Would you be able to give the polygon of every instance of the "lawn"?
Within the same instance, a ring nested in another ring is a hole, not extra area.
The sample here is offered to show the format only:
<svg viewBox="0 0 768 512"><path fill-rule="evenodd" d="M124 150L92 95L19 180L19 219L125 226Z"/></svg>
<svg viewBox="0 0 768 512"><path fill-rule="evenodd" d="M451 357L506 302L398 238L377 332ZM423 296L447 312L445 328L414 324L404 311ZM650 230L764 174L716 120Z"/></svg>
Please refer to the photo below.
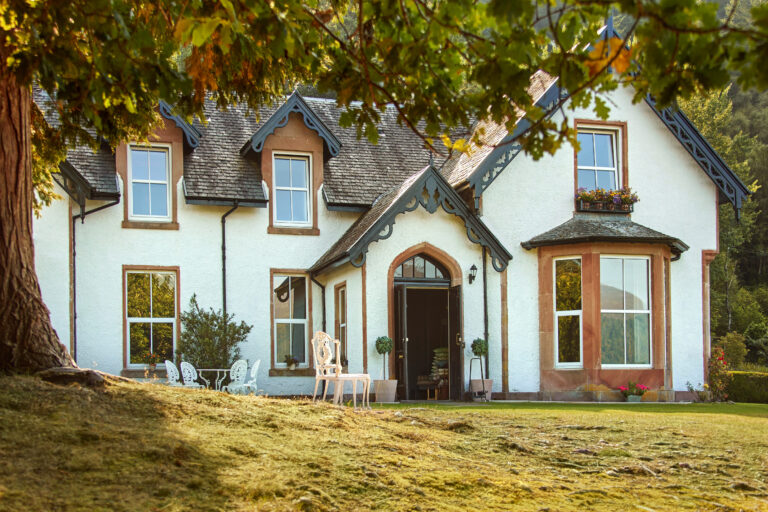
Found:
<svg viewBox="0 0 768 512"><path fill-rule="evenodd" d="M502 404L471 406L399 406L360 412L297 400L230 396L215 392L174 389L158 385L115 382L102 389L52 385L30 377L0 377L0 511L115 511L426 510L720 510L768 510L768 406L732 404L651 405Z"/></svg>

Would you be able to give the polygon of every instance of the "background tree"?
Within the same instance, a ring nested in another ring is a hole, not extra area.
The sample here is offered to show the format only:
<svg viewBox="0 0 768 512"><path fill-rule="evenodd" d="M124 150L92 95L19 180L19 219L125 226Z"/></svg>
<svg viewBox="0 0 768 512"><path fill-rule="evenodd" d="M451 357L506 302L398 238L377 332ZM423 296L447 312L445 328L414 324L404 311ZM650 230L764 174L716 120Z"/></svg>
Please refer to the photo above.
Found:
<svg viewBox="0 0 768 512"><path fill-rule="evenodd" d="M577 106L593 106L597 116L607 118L610 105L601 95L623 85L632 85L637 102L651 93L662 107L706 89L725 88L736 68L742 89L768 86L766 31L768 11L762 4L750 9L751 24L734 25L735 7L719 18L720 3L689 0L605 2L601 0L567 0L563 2L447 0L305 0L178 2L171 0L92 0L48 1L0 0L0 167L0 369L28 370L73 364L53 330L36 279L31 231L32 188L35 178L46 201L46 173L55 168L68 144L143 140L159 122L155 107L161 98L175 105L181 115L201 117L208 97L222 107L241 101L253 107L270 102L297 83L312 83L321 91L335 91L338 103L347 109L340 122L358 126L360 133L375 141L380 113L388 104L397 109L401 121L423 137L426 146L435 150L439 139L451 149L466 150L468 142L441 136L479 117L490 117L512 129L520 113L529 116L533 125L518 141L534 158L557 150L566 141L576 142L572 124L548 115L570 101ZM527 92L530 77L539 69L556 76L565 95L545 110L533 104ZM48 126L30 102L30 87L34 81L52 97L58 116L57 126ZM596 42L596 33L613 9L627 21L624 37ZM32 172L32 147L40 162Z"/></svg>

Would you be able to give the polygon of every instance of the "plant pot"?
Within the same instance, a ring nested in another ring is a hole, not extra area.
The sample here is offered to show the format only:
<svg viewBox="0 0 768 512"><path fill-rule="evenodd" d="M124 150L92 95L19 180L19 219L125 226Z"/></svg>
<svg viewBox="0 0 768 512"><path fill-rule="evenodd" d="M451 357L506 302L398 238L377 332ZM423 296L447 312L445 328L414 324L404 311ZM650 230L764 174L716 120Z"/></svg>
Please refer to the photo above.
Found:
<svg viewBox="0 0 768 512"><path fill-rule="evenodd" d="M378 403L394 403L396 398L397 380L374 380L375 401Z"/></svg>
<svg viewBox="0 0 768 512"><path fill-rule="evenodd" d="M493 381L492 379L470 379L470 392L472 393L473 401L491 400L491 396ZM485 396L482 395L483 389L485 390Z"/></svg>
<svg viewBox="0 0 768 512"><path fill-rule="evenodd" d="M296 364L290 364L289 366L288 364L288 369L291 370L295 370L296 366Z"/></svg>
<svg viewBox="0 0 768 512"><path fill-rule="evenodd" d="M627 398L627 402L642 402L642 396L640 395L628 395Z"/></svg>
<svg viewBox="0 0 768 512"><path fill-rule="evenodd" d="M152 363L147 366L149 366L149 370L154 372L156 369L156 363Z"/></svg>

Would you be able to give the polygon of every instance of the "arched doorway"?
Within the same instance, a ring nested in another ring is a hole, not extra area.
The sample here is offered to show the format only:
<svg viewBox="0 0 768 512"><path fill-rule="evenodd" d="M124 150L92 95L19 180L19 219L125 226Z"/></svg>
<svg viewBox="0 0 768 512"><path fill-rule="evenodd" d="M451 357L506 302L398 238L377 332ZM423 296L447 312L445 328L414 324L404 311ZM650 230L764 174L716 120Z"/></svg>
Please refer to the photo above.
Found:
<svg viewBox="0 0 768 512"><path fill-rule="evenodd" d="M429 398L446 399L461 399L463 394L463 352L461 348L461 270L454 260L441 251L428 244L421 244L397 257L390 268L390 279L393 299L390 303L394 346L393 376L398 380L398 395L400 400L413 400Z"/></svg>

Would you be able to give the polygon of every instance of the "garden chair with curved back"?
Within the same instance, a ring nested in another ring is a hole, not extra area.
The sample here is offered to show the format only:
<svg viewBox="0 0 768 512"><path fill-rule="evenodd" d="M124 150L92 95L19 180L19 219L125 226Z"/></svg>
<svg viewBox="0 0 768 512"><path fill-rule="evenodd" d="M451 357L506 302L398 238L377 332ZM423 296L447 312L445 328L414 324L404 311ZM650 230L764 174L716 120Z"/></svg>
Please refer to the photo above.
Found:
<svg viewBox="0 0 768 512"><path fill-rule="evenodd" d="M180 365L183 382L183 386L189 388L199 388L208 387L211 383L206 379L200 375L192 364L183 361ZM198 378L206 383L205 385L199 383Z"/></svg>
<svg viewBox="0 0 768 512"><path fill-rule="evenodd" d="M165 364L167 380L167 385L177 387L184 386L180 381L180 375L178 370L173 362L169 360L165 360Z"/></svg>
<svg viewBox="0 0 768 512"><path fill-rule="evenodd" d="M238 359L232 366L230 372L230 383L227 385L222 387L222 390L234 394L240 394L244 392L245 388L245 382L248 371L248 366L247 361L243 359Z"/></svg>
<svg viewBox="0 0 768 512"><path fill-rule="evenodd" d="M313 396L313 402L316 398L318 385L323 380L326 384L322 399L325 400L329 383L334 382L334 404L341 405L343 398L344 383L352 381L353 385L353 404L356 409L357 382L361 382L363 386L362 408L370 408L369 397L371 379L368 374L343 374L340 353L340 341L332 338L325 332L317 331L311 341L312 348L315 358L316 380ZM333 350L330 348L333 342Z"/></svg>
<svg viewBox="0 0 768 512"><path fill-rule="evenodd" d="M258 372L260 365L260 360L256 360L252 367L248 378L243 385L246 395L252 391L254 395L258 393L257 382Z"/></svg>

